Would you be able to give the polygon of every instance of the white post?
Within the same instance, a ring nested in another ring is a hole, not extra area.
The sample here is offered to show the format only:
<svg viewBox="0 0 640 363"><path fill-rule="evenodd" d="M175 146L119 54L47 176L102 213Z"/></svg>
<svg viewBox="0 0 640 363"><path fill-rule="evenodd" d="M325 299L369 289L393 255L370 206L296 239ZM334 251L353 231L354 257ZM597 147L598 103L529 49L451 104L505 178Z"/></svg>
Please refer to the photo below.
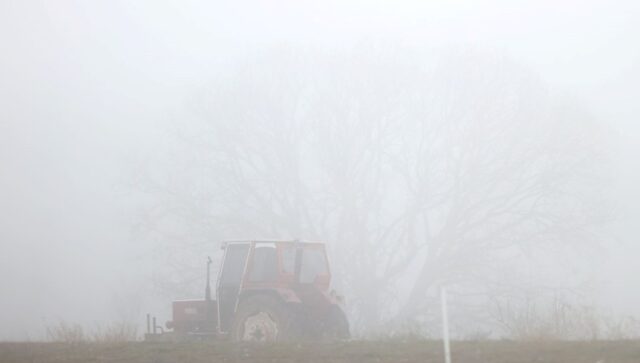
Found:
<svg viewBox="0 0 640 363"><path fill-rule="evenodd" d="M447 306L447 299L445 287L441 287L441 305L442 311L443 333L443 341L444 347L445 363L451 363L450 347L449 336L448 317Z"/></svg>

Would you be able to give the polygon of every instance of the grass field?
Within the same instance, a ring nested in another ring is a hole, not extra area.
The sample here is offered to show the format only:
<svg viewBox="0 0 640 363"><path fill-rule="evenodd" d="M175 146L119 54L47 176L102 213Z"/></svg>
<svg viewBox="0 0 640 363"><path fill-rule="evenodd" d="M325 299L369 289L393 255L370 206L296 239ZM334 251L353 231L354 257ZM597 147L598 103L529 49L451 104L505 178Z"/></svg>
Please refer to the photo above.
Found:
<svg viewBox="0 0 640 363"><path fill-rule="evenodd" d="M436 341L417 341L407 342L385 341L356 341L340 343L315 345L309 344L241 345L219 343L150 343L142 342L120 343L80 343L76 344L56 343L0 343L0 363L75 362L79 363L102 362L163 363L216 362L361 362L391 363L412 362L444 362L441 343ZM452 342L452 363L636 363L640 363L640 341L608 342L530 342L485 341L481 342Z"/></svg>

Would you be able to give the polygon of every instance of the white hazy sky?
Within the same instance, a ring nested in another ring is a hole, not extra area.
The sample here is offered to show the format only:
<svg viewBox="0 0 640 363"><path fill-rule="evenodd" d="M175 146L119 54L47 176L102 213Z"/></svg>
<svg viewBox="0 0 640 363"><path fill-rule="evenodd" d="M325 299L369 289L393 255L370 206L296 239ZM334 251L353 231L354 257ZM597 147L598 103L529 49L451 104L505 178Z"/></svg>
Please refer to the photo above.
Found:
<svg viewBox="0 0 640 363"><path fill-rule="evenodd" d="M349 47L361 41L379 41L422 47L461 45L502 52L537 71L552 89L576 97L619 134L614 151L616 193L622 205L622 221L613 231L623 242L610 247L608 261L601 273L606 289L604 300L614 308L640 314L637 257L640 251L633 223L640 217L638 118L640 111L640 1L399 1L150 1L72 1L0 0L0 298L0 339L19 339L40 334L43 322L61 320L91 321L110 318L111 292L133 281L144 281L146 270L136 267L137 244L129 237L136 205L125 185L134 160L162 147L165 135L162 130L192 91L233 61L279 44L335 48Z"/></svg>

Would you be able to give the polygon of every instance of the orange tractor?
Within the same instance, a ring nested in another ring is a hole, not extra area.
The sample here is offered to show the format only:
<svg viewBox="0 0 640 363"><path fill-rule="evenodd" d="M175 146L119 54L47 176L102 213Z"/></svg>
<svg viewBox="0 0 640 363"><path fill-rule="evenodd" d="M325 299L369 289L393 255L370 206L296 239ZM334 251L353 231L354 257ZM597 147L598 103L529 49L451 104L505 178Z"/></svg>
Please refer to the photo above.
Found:
<svg viewBox="0 0 640 363"><path fill-rule="evenodd" d="M212 299L209 280L211 259L207 264L207 282L204 300L182 300L173 302L173 319L165 325L170 331L166 332L147 316L147 333L145 337L149 340L215 337L227 338L236 341L278 341L304 339L346 339L350 337L348 321L341 306L343 299L330 289L331 276L324 243L289 241L229 241L222 244L224 253L215 292L216 300Z"/></svg>

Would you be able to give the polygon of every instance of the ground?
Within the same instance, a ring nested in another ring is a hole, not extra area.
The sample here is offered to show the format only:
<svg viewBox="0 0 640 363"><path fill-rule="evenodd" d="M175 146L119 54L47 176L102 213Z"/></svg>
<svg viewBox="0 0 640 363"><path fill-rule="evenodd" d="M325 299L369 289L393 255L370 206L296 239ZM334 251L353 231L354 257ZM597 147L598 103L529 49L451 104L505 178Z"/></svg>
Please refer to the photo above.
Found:
<svg viewBox="0 0 640 363"><path fill-rule="evenodd" d="M355 362L397 363L408 362L444 362L441 343L436 341L356 341L340 343L315 345L311 344L237 345L221 343L147 343L143 342L117 343L0 343L0 363L28 363L50 362L63 363L117 362L146 363L237 362L257 363L312 362L350 363ZM487 341L483 342L452 342L452 363L630 363L640 363L640 341L586 342L532 342Z"/></svg>

